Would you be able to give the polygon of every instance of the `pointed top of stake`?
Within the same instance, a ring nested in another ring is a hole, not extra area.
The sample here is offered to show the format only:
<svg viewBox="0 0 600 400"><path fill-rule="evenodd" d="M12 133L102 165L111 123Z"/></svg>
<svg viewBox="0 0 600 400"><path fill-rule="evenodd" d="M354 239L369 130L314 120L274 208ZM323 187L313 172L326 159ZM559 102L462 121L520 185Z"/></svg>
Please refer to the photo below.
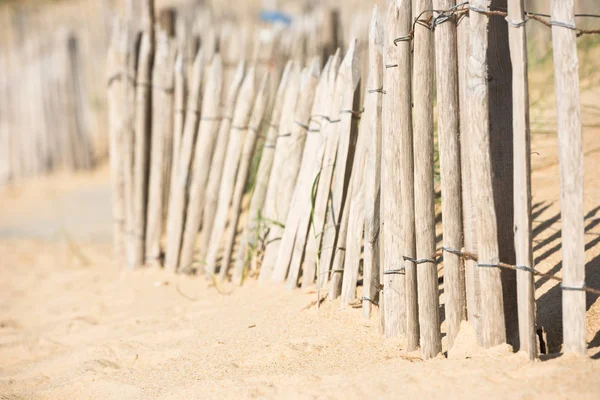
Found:
<svg viewBox="0 0 600 400"><path fill-rule="evenodd" d="M244 77L245 63L243 60L239 62L229 88L227 88L228 92L227 93L227 105L228 109L234 106L240 86ZM228 113L230 113L233 111L229 110Z"/></svg>
<svg viewBox="0 0 600 400"><path fill-rule="evenodd" d="M359 55L357 49L357 39L355 38L350 41L350 43L347 52L341 65L339 72L346 81L349 84L355 89L358 84L360 80L360 68Z"/></svg>
<svg viewBox="0 0 600 400"><path fill-rule="evenodd" d="M383 28L379 14L377 4L373 8L373 12L369 32L369 42L373 45L369 48L376 49L381 55L383 50ZM370 52L371 55L371 49Z"/></svg>
<svg viewBox="0 0 600 400"><path fill-rule="evenodd" d="M269 72L265 72L261 81L257 94L249 125L250 129L259 129L262 121L268 100L269 96L270 76Z"/></svg>
<svg viewBox="0 0 600 400"><path fill-rule="evenodd" d="M277 102L284 99L283 98L287 84L289 80L290 74L290 72L293 66L294 62L293 60L288 60L288 61L285 66L283 71L275 98Z"/></svg>
<svg viewBox="0 0 600 400"><path fill-rule="evenodd" d="M239 94L237 97L235 109L232 124L232 126L242 126L247 124L249 115L252 109L256 86L256 74L255 69L252 65L248 70L240 88Z"/></svg>
<svg viewBox="0 0 600 400"><path fill-rule="evenodd" d="M320 74L320 58L318 57L314 57L309 67L309 73L314 77L319 78Z"/></svg>

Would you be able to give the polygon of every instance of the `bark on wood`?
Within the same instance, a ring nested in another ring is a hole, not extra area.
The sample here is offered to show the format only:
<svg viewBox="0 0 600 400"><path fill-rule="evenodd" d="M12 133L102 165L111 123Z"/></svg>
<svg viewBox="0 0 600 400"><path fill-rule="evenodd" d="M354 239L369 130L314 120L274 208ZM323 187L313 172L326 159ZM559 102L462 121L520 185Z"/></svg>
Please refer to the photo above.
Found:
<svg viewBox="0 0 600 400"><path fill-rule="evenodd" d="M500 261L492 185L492 169L490 155L490 136L488 100L487 63L486 55L488 44L487 30L488 26L488 16L470 10L470 33L467 95L471 112L469 120L469 134L473 140L472 153L473 176L472 181L478 183L474 187L474 202L476 206L478 265L496 264ZM501 277L499 267L478 267L481 289L480 318L481 344L485 347L492 347L506 342L506 338ZM484 0L476 0L472 6L488 10L488 2Z"/></svg>
<svg viewBox="0 0 600 400"><path fill-rule="evenodd" d="M186 116L182 139L175 172L175 178L171 183L171 191L168 209L167 228L167 239L165 263L165 268L173 273L177 270L181 245L182 232L184 227L186 207L188 195L188 187L190 172L190 167L194 149L198 127L198 123L201 105L201 93L203 66L203 54L199 51L194 62L189 98L186 107Z"/></svg>
<svg viewBox="0 0 600 400"><path fill-rule="evenodd" d="M300 68L294 61L290 71L289 81L284 100L282 114L279 124L279 135L277 141L271 174L268 182L263 215L264 222L267 226L267 233L265 239L265 246L259 279L266 280L272 277L275 258L283 230L281 228L287 216L291 196L290 181L295 182L297 169L288 168L287 161L292 154L302 150L303 142L297 143L298 137L292 137L291 132L294 126L294 113L299 95L300 77ZM269 262L267 258L269 252L273 260Z"/></svg>
<svg viewBox="0 0 600 400"><path fill-rule="evenodd" d="M292 62L290 60L286 65L276 94L274 99L273 108L260 162L257 173L255 186L253 191L248 213L246 227L242 236L236 257L235 271L238 276L244 276L243 272L246 266L249 261L248 257L251 253L256 251L259 238L265 235L261 228L259 217L263 213L269 178L272 169L279 130L279 122L281 118L283 108L283 104L289 78L289 72L292 66Z"/></svg>
<svg viewBox="0 0 600 400"><path fill-rule="evenodd" d="M220 125L214 152L210 166L209 177L205 195L205 202L202 219L202 227L201 244L199 250L199 260L204 266L205 271L208 277L208 271L206 268L206 257L210 242L211 234L218 204L219 191L227 147L228 145L232 121L233 116L241 84L244 77L245 66L245 62L240 62L229 87L227 91L225 107L223 111L223 117ZM224 80L226 77L226 68L224 64L223 75Z"/></svg>
<svg viewBox="0 0 600 400"><path fill-rule="evenodd" d="M530 157L531 151L529 121L529 101L527 67L527 43L525 25L513 26L509 23L509 34L513 79L513 133L514 143L513 147L514 155L514 208L515 216L514 223L516 258L517 265L533 268L532 236L531 229L531 172ZM537 355L537 348L535 322L535 290L533 273L519 269L517 273L517 286L519 341L520 346L519 350L525 352L530 359L535 359ZM508 5L508 18L515 24L525 19L523 0L511 0Z"/></svg>
<svg viewBox="0 0 600 400"><path fill-rule="evenodd" d="M230 260L233 250L238 224L242 210L242 201L244 194L256 145L269 98L270 89L269 84L269 72L265 71L262 82L260 84L248 126L245 141L243 146L238 170L235 181L229 226L226 232L226 237L221 265L220 275L220 279L224 280L228 271ZM235 270L233 278L235 284L240 284L243 278L241 274L237 274Z"/></svg>
<svg viewBox="0 0 600 400"><path fill-rule="evenodd" d="M583 191L584 165L582 141L578 68L578 59L576 45L576 32L565 27L554 25L552 29L554 56L557 111L557 124L559 139L559 155L561 179L561 196L563 275L562 303L564 352L584 355L586 351L585 331L586 310L585 291L577 289L571 291L567 288L581 288L585 283L585 269ZM575 21L572 0L559 1L552 0L551 5L552 20L564 24L575 25Z"/></svg>
<svg viewBox="0 0 600 400"><path fill-rule="evenodd" d="M161 252L161 240L164 229L163 225L164 207L164 197L166 176L165 171L170 170L167 164L171 161L173 122L173 89L175 49L165 32L160 32L157 36L157 44L152 83L152 126L150 162L150 179L148 193L148 202L146 236L146 264L160 265Z"/></svg>
<svg viewBox="0 0 600 400"><path fill-rule="evenodd" d="M329 270L336 254L343 251L342 246L336 245L338 234L343 229L348 229L342 225L347 223L348 219L343 217L345 203L347 195L352 162L357 138L357 121L360 116L359 103L360 94L357 89L360 81L360 61L358 57L357 40L352 39L345 57L340 67L339 75L342 79L342 100L339 117L340 120L337 143L331 143L338 146L335 152L335 160L332 166L333 170L331 181L331 193L329 197L330 203L328 207L322 237L319 261L320 273ZM342 277L342 271L332 271L329 293L329 301L340 295ZM324 188L329 193L329 187L326 180ZM341 239L345 243L345 236Z"/></svg>
<svg viewBox="0 0 600 400"><path fill-rule="evenodd" d="M451 20L435 29L436 61L436 75L438 107L438 136L440 163L442 206L443 242L445 247L460 250L463 246L461 183L459 136L459 115L457 45L456 20ZM466 317L465 284L463 262L460 256L450 252L444 252L444 279L445 313L448 343L448 349L452 348L462 322ZM457 4L455 0L435 0L433 5L435 9L449 9Z"/></svg>
<svg viewBox="0 0 600 400"><path fill-rule="evenodd" d="M364 109L361 119L360 129L352 169L351 183L349 187L348 195L350 199L350 206L347 210L349 221L345 248L346 252L340 307L344 307L355 299L363 236L363 229L365 225L365 208L370 206L365 203L366 185L373 179L373 175L365 175L367 153L369 147L373 142L371 137L378 134L378 106L382 101L382 93L374 90L381 88L383 39L383 29L375 6L369 32L369 75L367 79ZM364 290L363 297L372 300L376 293L374 287L379 281L378 273L374 275L372 269L367 272L365 267L363 283ZM370 207L374 206L375 200L373 196L373 203Z"/></svg>
<svg viewBox="0 0 600 400"><path fill-rule="evenodd" d="M225 160L218 198L218 204L211 233L209 245L207 252L207 270L210 275L215 274L217 267L217 259L226 225L229 211L232 200L236 174L239 164L243 144L251 112L254 102L256 92L255 73L254 67L250 67L241 86L239 96L237 100L229 135L229 141L225 156Z"/></svg>
<svg viewBox="0 0 600 400"><path fill-rule="evenodd" d="M196 144L190 189L182 246L180 254L179 269L183 271L191 269L194 259L194 249L202 218L205 202L205 196L212 158L213 151L218 140L217 134L222 123L220 102L222 87L222 80L223 70L220 56L216 54L212 60L207 75L205 97L203 102Z"/></svg>

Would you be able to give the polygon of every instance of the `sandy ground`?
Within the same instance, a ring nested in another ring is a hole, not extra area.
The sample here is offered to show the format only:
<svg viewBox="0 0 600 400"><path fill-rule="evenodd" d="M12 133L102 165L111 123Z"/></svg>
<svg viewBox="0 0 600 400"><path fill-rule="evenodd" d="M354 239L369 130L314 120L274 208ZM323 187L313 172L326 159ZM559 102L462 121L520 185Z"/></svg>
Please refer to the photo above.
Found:
<svg viewBox="0 0 600 400"><path fill-rule="evenodd" d="M0 190L0 399L67 399L294 398L515 398L600 398L600 300L588 294L587 359L561 356L561 296L557 283L543 278L536 280L538 326L544 329L551 354L542 356L542 361L530 362L502 347L484 351L477 348L470 325L465 325L450 356L424 362L417 353L406 354L401 342L386 340L379 333L377 319L363 320L358 309L339 310L338 302L324 302L319 311L314 308L315 293L288 292L278 286L261 286L252 280L236 291L226 285L224 294L201 278L169 275L157 269L125 272L111 262L111 232L108 172L104 167L93 173L73 175L58 174ZM532 90L534 247L537 269L560 274L561 265L560 199L556 136L551 75L537 74L531 82L538 90ZM600 173L600 91L592 55L589 64L582 63L585 170L586 284L600 289Z"/></svg>
<svg viewBox="0 0 600 400"><path fill-rule="evenodd" d="M229 294L222 294L203 279L186 276L171 276L159 270L123 271L111 262L109 191L106 167L93 173L70 176L61 174L0 190L0 399L42 398L55 399L95 398L162 399L191 398L362 398L366 397L395 398L399 395L434 398L509 398L600 398L600 328L600 305L595 296L588 296L588 359L582 360L558 355L544 356L542 361L531 363L502 347L486 351L476 349L473 333L466 325L450 358L421 362L418 353L406 354L400 342L383 340L375 317L365 322L357 309L338 310L338 302L325 302L319 312L311 306L316 294L289 293L280 287L260 286L253 281ZM535 256L540 270L560 272L560 218L556 135L539 133L534 134L534 172ZM588 284L600 288L600 191L598 130L595 126L585 128L586 170L586 248ZM537 280L538 322L547 332L551 350L560 352L560 289L551 281Z"/></svg>

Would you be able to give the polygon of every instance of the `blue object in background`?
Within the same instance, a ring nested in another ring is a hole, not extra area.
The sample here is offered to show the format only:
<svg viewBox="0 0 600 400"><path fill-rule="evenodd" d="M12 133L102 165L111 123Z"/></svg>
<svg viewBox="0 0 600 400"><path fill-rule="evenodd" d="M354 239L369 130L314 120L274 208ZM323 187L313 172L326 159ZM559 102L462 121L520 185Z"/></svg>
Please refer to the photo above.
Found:
<svg viewBox="0 0 600 400"><path fill-rule="evenodd" d="M264 10L260 12L260 19L267 22L271 22L273 23L277 22L281 22L287 25L291 24L292 20L292 18L288 15L278 11L266 11Z"/></svg>

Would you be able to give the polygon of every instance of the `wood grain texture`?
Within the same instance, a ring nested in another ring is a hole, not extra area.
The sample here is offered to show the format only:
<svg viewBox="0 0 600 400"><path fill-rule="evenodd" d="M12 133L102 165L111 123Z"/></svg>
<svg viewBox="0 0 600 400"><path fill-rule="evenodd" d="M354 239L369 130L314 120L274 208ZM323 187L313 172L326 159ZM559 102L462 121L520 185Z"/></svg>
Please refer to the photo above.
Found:
<svg viewBox="0 0 600 400"><path fill-rule="evenodd" d="M459 94L456 21L451 20L435 29L436 62L436 72L438 115L438 136L441 180L443 243L446 247L460 250L463 246L462 211L459 122ZM449 252L444 252L444 279L445 313L449 350L453 346L455 338L459 331L462 321L466 319L465 281L463 261L460 256ZM457 4L455 0L434 0L434 9L449 9Z"/></svg>
<svg viewBox="0 0 600 400"><path fill-rule="evenodd" d="M301 268L301 264L308 227L307 210L310 217L312 183L322 160L322 141L319 127L315 122L315 116L323 107L326 87L328 64L320 74L319 63L316 59L311 65L313 76L319 78L310 112L306 120L307 136L295 188L293 193L291 207L286 220L284 233L279 248L275 265L286 264L288 271L287 288L290 290L296 287ZM311 274L314 276L314 269Z"/></svg>
<svg viewBox="0 0 600 400"><path fill-rule="evenodd" d="M529 104L526 30L524 25L520 27L513 27L509 25L509 36L512 67L513 99L512 104L513 108L514 204L514 235L517 265L533 267L531 201L531 153L529 119ZM537 355L537 345L535 311L535 290L533 273L527 271L519 270L517 274L517 292L519 336L520 351L525 352L530 359L535 359ZM513 22L524 21L524 0L511 0L508 4L508 18Z"/></svg>
<svg viewBox="0 0 600 400"><path fill-rule="evenodd" d="M435 193L433 176L434 171L433 114L434 68L433 33L422 27L417 27L414 34L414 64L413 75L414 129L413 146L415 170L415 215L416 253L418 259L429 259L434 258L435 250ZM440 329L437 266L434 261L417 265L420 336L421 354L424 359L433 358L441 352L441 333ZM414 14L426 19L430 16L430 12L421 13L432 8L432 0L419 0Z"/></svg>
<svg viewBox="0 0 600 400"><path fill-rule="evenodd" d="M279 244L276 249L272 246L267 248L265 252L264 263L268 265L273 262L273 273L271 279L275 282L282 282L287 278L289 267L289 257L287 262L279 261L279 254L289 253L293 247L293 241L296 235L291 235L292 231L287 231L291 234L286 237L285 233L289 226L293 231L297 216L294 206L294 191L298 181L307 135L307 129L320 75L319 64L316 59L310 66L304 70L297 103L294 112L294 118L291 130L291 137L294 144L288 156L284 165L287 171L283 177L284 181L278 185L285 194L285 199L288 203L288 211L284 221L285 229L281 229ZM290 176L286 183L286 176Z"/></svg>
<svg viewBox="0 0 600 400"><path fill-rule="evenodd" d="M325 138L325 148L321 167L318 174L315 191L312 195L314 201L308 237L305 252L304 264L305 268L315 268L317 277L317 290L324 288L329 279L329 269L322 268L318 265L319 251L325 217L333 166L339 133L340 110L342 102L343 90L342 77L339 73L339 68L342 61L339 48L332 60L330 67L328 81L328 91L333 93L330 103L322 111L322 131Z"/></svg>
<svg viewBox="0 0 600 400"><path fill-rule="evenodd" d="M227 147L229 142L230 130L238 96L244 75L245 67L245 62L240 62L228 88L223 116L218 132L217 139L210 166L210 174L208 180L205 196L205 202L202 219L202 229L201 242L199 250L199 261L204 267L206 274L206 257L210 242L213 225L218 204L219 191ZM224 68L223 75L224 80L226 76L226 68Z"/></svg>
<svg viewBox="0 0 600 400"><path fill-rule="evenodd" d="M407 313L413 318L411 327L416 328L416 338L413 330L407 337L412 348L418 346L418 313L410 313L417 310L416 282L416 271L413 267L410 285L405 282L408 272L401 256L414 254L414 204L412 140L411 78L411 57L410 42L399 42L396 47L393 40L408 35L411 28L411 1L407 0L392 3L388 10L386 39L384 47L384 88L386 92L383 102L381 181L382 261L384 274L385 328L385 336L389 338L407 334ZM408 307L406 302L407 288L414 295ZM408 241L412 241L411 245L407 248Z"/></svg>
<svg viewBox="0 0 600 400"><path fill-rule="evenodd" d="M357 138L357 121L360 116L359 103L360 94L358 90L360 79L360 61L357 47L358 43L357 39L351 39L346 55L341 65L338 74L342 79L342 99L340 111L337 149L335 155L329 200L325 222L323 229L319 261L320 272L329 270L336 254L344 251L342 246L336 245L339 233L348 228L343 226L349 220L343 218L344 208L348 191L351 169ZM332 273L329 291L329 301L339 296L341 290L343 262L339 262L340 268ZM326 186L327 193L330 187ZM345 236L341 239L345 242Z"/></svg>
<svg viewBox="0 0 600 400"><path fill-rule="evenodd" d="M259 237L264 236L259 219L264 209L267 187L272 169L279 132L279 124L282 113L284 99L289 79L292 62L288 61L285 67L274 99L270 122L267 130L266 139L262 150L262 154L257 172L255 186L253 191L248 213L246 226L237 252L235 268L237 274L244 275L239 271L243 271L249 261L248 256L257 249Z"/></svg>
<svg viewBox="0 0 600 400"><path fill-rule="evenodd" d="M362 115L354 158L352 166L352 172L348 195L350 202L347 212L349 220L345 246L345 260L340 307L344 307L356 299L356 290L362 249L363 235L365 223L365 208L370 206L365 203L365 196L366 184L373 179L373 175L365 175L367 153L372 141L371 136L378 135L377 103L381 104L381 92L367 92L364 97L364 111ZM369 29L368 54L369 68L366 87L367 91L381 88L382 83L380 78L377 82L376 76L381 77L382 72L383 28L375 7ZM373 280L372 269L368 277L364 274L364 293L365 297L371 299L371 284ZM378 284L378 274L374 275Z"/></svg>
<svg viewBox="0 0 600 400"><path fill-rule="evenodd" d="M132 199L133 221L132 241L133 257L131 267L136 268L141 267L145 261L146 208L147 210L149 158L151 127L151 95L150 84L152 77L152 70L154 51L154 46L151 35L145 32L142 36L139 54L138 69L136 81L135 108L133 178L133 194Z"/></svg>
<svg viewBox="0 0 600 400"><path fill-rule="evenodd" d="M469 131L469 101L467 87L468 71L469 22L468 18L463 18L457 27L457 37L458 59L460 136L462 196L462 206L464 241L464 247L467 251L476 252L477 247L476 226L476 215L474 199L472 164L472 155L471 146L473 141ZM480 295L479 290L479 273L475 260L464 260L465 268L465 285L467 309L467 319L472 325L476 332L480 332L478 327Z"/></svg>
<svg viewBox="0 0 600 400"><path fill-rule="evenodd" d="M198 233L202 220L202 214L204 209L206 192L213 152L218 139L217 135L222 122L220 101L222 88L223 70L220 54L216 54L211 61L207 72L205 96L203 103L199 125L190 183L189 197L183 234L179 263L179 269L183 271L191 268L194 261L194 250Z"/></svg>
<svg viewBox="0 0 600 400"><path fill-rule="evenodd" d="M557 111L557 123L559 143L559 154L561 185L561 198L563 273L563 287L582 287L585 283L585 265L583 191L584 167L581 120L577 49L575 31L555 25L552 30ZM586 313L585 292L581 290L562 290L563 331L564 352L585 355L586 349L585 330ZM552 20L567 24L575 25L573 0L552 0L551 5Z"/></svg>
<svg viewBox="0 0 600 400"><path fill-rule="evenodd" d="M368 142L366 152L364 175L364 239L363 284L363 301L362 314L364 318L368 319L371 313L372 305L383 298L379 294L378 284L382 283L380 273L380 262L379 258L380 208L381 151L382 117L382 108L384 93L376 91L368 92L381 88L385 90L383 86L383 47L384 43L383 26L379 16L377 7L374 7L373 16L374 22L370 31L369 54L369 70L366 87L365 116L362 122L368 124Z"/></svg>
<svg viewBox="0 0 600 400"><path fill-rule="evenodd" d="M469 118L469 134L472 138L472 182L478 182L474 187L474 202L476 206L478 264L497 264L499 260L498 238L493 192L490 140L487 61L488 36L487 38L488 17L470 10L470 34L467 95L471 112ZM487 348L507 342L506 338L501 278L499 268L491 267L478 267L481 288L480 319L480 344ZM472 5L479 8L488 9L488 2L484 0L476 0Z"/></svg>
<svg viewBox="0 0 600 400"><path fill-rule="evenodd" d="M107 68L108 80L113 80L109 84L107 98L109 126L109 158L111 177L111 192L113 227L113 248L115 260L121 265L125 260L124 246L125 236L125 192L124 138L125 132L124 117L126 104L125 100L125 80L122 74L126 72L127 52L127 38L124 24L117 19L113 27L113 32L107 59ZM9 150L9 143L3 143L2 148ZM2 160L8 161L9 157L2 157ZM6 175L11 175L9 167Z"/></svg>
<svg viewBox="0 0 600 400"><path fill-rule="evenodd" d="M186 106L186 116L182 139L176 167L176 177L171 183L171 194L168 207L166 252L165 259L165 268L174 273L178 268L182 234L185 221L185 214L187 205L190 170L196 140L201 103L201 90L204 66L204 60L201 50L196 56L194 63L189 96Z"/></svg>
<svg viewBox="0 0 600 400"><path fill-rule="evenodd" d="M256 81L255 70L252 65L247 72L241 87L236 104L229 135L229 140L226 151L218 198L218 203L214 220L210 236L209 246L207 250L206 266L208 274L215 274L218 266L217 259L226 225L234 190L235 180L250 116L253 107L256 94Z"/></svg>
<svg viewBox="0 0 600 400"><path fill-rule="evenodd" d="M302 151L305 137L293 137L291 133L294 128L294 115L299 96L301 74L299 65L294 61L290 71L289 81L284 100L282 114L279 123L279 131L271 173L269 178L265 200L263 217L268 231L266 235L264 251L259 278L261 280L270 280L272 276L280 239L283 232L282 227L287 217L292 194L290 187L296 180L297 169L291 168L287 163L288 158L293 154ZM298 129L296 133L302 133Z"/></svg>
<svg viewBox="0 0 600 400"><path fill-rule="evenodd" d="M233 251L238 224L242 210L242 201L244 194L244 190L248 180L251 164L262 123L269 100L270 86L269 73L265 71L260 85L258 89L253 109L250 118L246 135L241 154L238 170L236 176L228 228L227 228L219 278L224 280L229 269L231 255ZM242 275L236 275L234 271L233 279L236 284L241 283Z"/></svg>
<svg viewBox="0 0 600 400"><path fill-rule="evenodd" d="M150 152L150 163L148 197L146 233L146 264L160 266L161 248L161 240L164 229L163 222L165 211L164 195L166 180L165 171L170 170L170 165L172 150L173 114L174 67L176 53L174 44L164 32L158 32L152 82L152 128Z"/></svg>

